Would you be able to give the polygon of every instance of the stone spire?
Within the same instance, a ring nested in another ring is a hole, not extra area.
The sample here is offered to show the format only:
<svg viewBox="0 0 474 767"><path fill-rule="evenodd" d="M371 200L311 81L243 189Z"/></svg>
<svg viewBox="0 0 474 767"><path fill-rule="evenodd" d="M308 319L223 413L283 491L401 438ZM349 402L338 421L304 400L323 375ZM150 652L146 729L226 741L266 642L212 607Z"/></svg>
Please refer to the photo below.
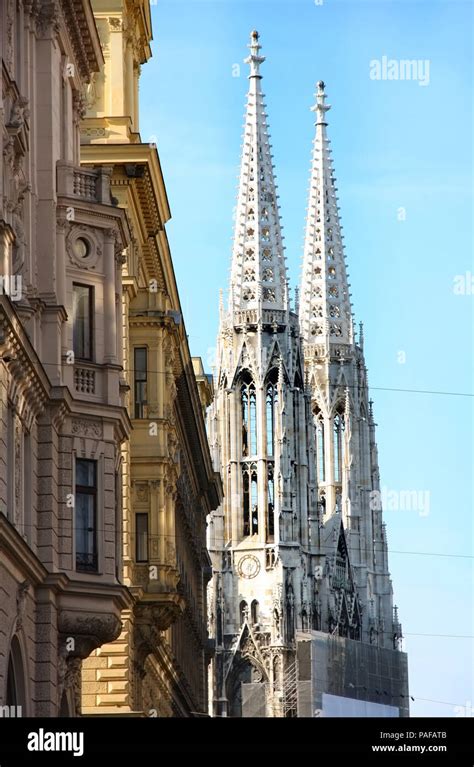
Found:
<svg viewBox="0 0 474 767"><path fill-rule="evenodd" d="M245 60L250 66L248 98L245 117L244 133L233 248L229 302L229 313L235 317L236 313L253 309L261 313L263 309L286 310L288 305L287 281L280 221L267 120L261 84L260 65L266 60L260 54L259 33L252 31L250 39L250 54Z"/></svg>
<svg viewBox="0 0 474 767"><path fill-rule="evenodd" d="M313 146L312 160L300 299L300 329L307 351L312 345L351 344L353 340L353 329L349 291L337 201L335 181L329 140L326 133L326 114L330 107L326 102L325 84L320 80L317 85L316 102L312 109L316 114L316 133Z"/></svg>

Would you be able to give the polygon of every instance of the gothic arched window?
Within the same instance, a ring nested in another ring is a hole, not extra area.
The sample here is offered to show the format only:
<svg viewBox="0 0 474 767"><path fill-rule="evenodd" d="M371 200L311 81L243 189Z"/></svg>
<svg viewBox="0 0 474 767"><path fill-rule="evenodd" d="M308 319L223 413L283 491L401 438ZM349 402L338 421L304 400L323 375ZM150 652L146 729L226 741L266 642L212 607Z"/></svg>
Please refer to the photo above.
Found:
<svg viewBox="0 0 474 767"><path fill-rule="evenodd" d="M339 484L342 480L342 461L343 443L344 421L344 417L342 413L337 412L334 417L333 428L333 438L334 460L334 481Z"/></svg>
<svg viewBox="0 0 474 767"><path fill-rule="evenodd" d="M267 531L268 539L272 541L274 537L274 477L273 466L269 466L268 471L268 484L267 511Z"/></svg>
<svg viewBox="0 0 474 767"><path fill-rule="evenodd" d="M248 615L248 608L247 604L245 600L242 600L239 606L240 622L241 627L246 619L247 619Z"/></svg>
<svg viewBox="0 0 474 767"><path fill-rule="evenodd" d="M243 379L241 387L242 434L242 452L244 456L251 455L255 455L257 451L257 433L256 392L255 385L249 373L247 373Z"/></svg>
<svg viewBox="0 0 474 767"><path fill-rule="evenodd" d="M276 370L273 370L270 374L266 388L266 427L267 449L267 456L274 456L275 452L275 437L276 411L278 400L277 379L278 375Z"/></svg>
<svg viewBox="0 0 474 767"><path fill-rule="evenodd" d="M242 469L243 495L243 535L248 536L258 533L258 488L257 469L256 464L243 464Z"/></svg>
<svg viewBox="0 0 474 767"><path fill-rule="evenodd" d="M325 481L325 461L324 438L324 424L322 418L318 418L316 424L317 450L317 463L318 479L321 483Z"/></svg>
<svg viewBox="0 0 474 767"><path fill-rule="evenodd" d="M258 624L259 622L259 604L257 600L253 600L251 604L251 620L253 625Z"/></svg>

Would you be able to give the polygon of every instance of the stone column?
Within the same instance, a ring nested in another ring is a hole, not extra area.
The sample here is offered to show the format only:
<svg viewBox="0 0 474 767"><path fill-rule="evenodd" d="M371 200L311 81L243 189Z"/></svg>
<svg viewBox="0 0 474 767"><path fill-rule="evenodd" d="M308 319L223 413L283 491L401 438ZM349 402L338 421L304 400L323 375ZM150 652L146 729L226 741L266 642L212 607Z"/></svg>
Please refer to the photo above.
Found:
<svg viewBox="0 0 474 767"><path fill-rule="evenodd" d="M115 364L117 361L117 324L115 294L116 275L115 252L115 229L109 229L104 231L104 265L105 279L103 287L104 303L104 363L110 363Z"/></svg>

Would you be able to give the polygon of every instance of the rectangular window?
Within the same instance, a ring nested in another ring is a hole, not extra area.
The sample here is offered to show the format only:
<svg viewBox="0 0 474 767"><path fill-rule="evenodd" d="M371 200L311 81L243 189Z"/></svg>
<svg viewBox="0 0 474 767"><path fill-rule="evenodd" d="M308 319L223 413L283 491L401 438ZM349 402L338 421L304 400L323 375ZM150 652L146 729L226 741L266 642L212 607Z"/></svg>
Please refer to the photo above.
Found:
<svg viewBox="0 0 474 767"><path fill-rule="evenodd" d="M145 417L145 407L147 403L147 349L144 347L138 347L134 349L134 400L135 404L134 411L134 418L140 419Z"/></svg>
<svg viewBox="0 0 474 767"><path fill-rule="evenodd" d="M97 572L98 568L97 545L97 462L93 460L76 459L75 516L75 538L76 560L76 570L82 572Z"/></svg>
<svg viewBox="0 0 474 767"><path fill-rule="evenodd" d="M136 562L148 562L148 513L138 513L135 515L136 531Z"/></svg>
<svg viewBox="0 0 474 767"><path fill-rule="evenodd" d="M79 284L73 284L73 348L75 357L84 360L92 360L93 356L93 287Z"/></svg>

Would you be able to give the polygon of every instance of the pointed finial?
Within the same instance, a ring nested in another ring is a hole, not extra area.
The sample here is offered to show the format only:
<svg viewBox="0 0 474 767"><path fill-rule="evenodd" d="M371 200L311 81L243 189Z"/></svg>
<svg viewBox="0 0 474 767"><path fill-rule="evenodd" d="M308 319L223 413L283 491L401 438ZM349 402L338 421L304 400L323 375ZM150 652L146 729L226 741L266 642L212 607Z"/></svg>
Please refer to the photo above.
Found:
<svg viewBox="0 0 474 767"><path fill-rule="evenodd" d="M345 414L346 418L349 416L350 412L350 401L349 388L347 385L345 388Z"/></svg>
<svg viewBox="0 0 474 767"><path fill-rule="evenodd" d="M283 387L285 383L284 375L284 371L283 358L281 354L279 358L278 377L278 383L279 387Z"/></svg>
<svg viewBox="0 0 474 767"><path fill-rule="evenodd" d="M311 111L315 111L317 115L316 125L327 125L325 118L325 113L332 107L324 102L327 97L325 91L325 84L321 79L317 84L317 92L315 93L316 99L316 103L311 109Z"/></svg>
<svg viewBox="0 0 474 767"><path fill-rule="evenodd" d="M359 324L359 346L363 352L364 346L364 339L363 324L361 321Z"/></svg>
<svg viewBox="0 0 474 767"><path fill-rule="evenodd" d="M261 48L259 41L259 35L258 31L254 30L250 34L250 44L247 46L250 50L250 55L245 59L245 63L250 64L250 73L249 78L254 77L261 77L259 69L261 63L265 62L265 57L258 54Z"/></svg>

